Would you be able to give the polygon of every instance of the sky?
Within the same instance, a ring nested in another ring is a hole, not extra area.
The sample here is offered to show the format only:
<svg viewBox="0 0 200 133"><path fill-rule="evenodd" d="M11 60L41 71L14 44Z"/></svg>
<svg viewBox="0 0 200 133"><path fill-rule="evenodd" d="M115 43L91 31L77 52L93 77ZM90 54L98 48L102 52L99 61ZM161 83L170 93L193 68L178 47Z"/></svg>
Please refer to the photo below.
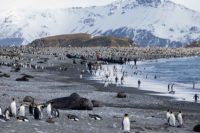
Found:
<svg viewBox="0 0 200 133"><path fill-rule="evenodd" d="M105 5L117 0L0 0L1 6L0 4L0 9L10 9L27 8L62 8L78 6L79 7L84 7L96 5L96 6L101 5ZM200 0L170 0L176 3L181 4L185 6L194 10L196 10L200 12Z"/></svg>

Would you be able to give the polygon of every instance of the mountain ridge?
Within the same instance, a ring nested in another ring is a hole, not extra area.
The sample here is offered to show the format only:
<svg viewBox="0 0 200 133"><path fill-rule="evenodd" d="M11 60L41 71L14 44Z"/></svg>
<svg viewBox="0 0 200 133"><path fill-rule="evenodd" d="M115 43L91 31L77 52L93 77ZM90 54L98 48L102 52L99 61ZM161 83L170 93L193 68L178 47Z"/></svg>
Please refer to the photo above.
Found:
<svg viewBox="0 0 200 133"><path fill-rule="evenodd" d="M24 41L18 41L22 44L27 44L38 38L63 34L86 33L92 34L94 36L105 35L117 37L128 37L141 46L145 46L180 47L200 39L200 13L169 1L165 0L119 0L121 1L114 2L105 6L96 6L84 8L51 9L29 10L21 10L1 12L0 15L1 20L0 21L0 40L4 40L12 38L18 39Z"/></svg>

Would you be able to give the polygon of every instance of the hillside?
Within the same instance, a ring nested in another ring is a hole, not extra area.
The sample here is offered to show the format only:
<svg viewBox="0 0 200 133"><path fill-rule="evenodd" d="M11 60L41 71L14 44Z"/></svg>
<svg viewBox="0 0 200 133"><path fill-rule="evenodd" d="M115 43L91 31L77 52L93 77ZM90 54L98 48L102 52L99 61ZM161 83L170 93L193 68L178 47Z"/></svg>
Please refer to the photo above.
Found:
<svg viewBox="0 0 200 133"><path fill-rule="evenodd" d="M95 47L99 46L110 47L125 47L134 46L133 41L129 39L125 38L118 38L106 36L99 36L93 37L89 34L68 34L64 35L52 36L48 37L34 40L32 43L28 44L33 47L66 47L70 46L75 47Z"/></svg>

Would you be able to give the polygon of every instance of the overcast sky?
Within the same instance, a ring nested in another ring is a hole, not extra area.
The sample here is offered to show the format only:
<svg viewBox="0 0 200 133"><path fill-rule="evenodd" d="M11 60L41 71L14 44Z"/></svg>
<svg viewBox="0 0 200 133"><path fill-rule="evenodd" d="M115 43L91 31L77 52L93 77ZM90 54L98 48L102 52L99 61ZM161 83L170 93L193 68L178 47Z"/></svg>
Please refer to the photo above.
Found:
<svg viewBox="0 0 200 133"><path fill-rule="evenodd" d="M117 0L0 0L1 3L0 8L1 9L10 9L27 8L63 8L77 6L83 6L81 7L96 5L96 6L100 5L104 5L112 2ZM170 0L183 5L184 5L189 8L196 10L200 12L200 0Z"/></svg>

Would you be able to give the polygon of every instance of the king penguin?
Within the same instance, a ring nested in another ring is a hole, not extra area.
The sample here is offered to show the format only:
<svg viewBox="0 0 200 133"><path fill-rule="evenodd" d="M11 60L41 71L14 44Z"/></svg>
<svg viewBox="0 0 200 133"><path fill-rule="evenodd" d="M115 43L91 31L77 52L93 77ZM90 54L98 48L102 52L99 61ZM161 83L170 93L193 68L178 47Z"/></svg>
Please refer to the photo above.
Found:
<svg viewBox="0 0 200 133"><path fill-rule="evenodd" d="M79 120L78 116L72 114L68 114L67 117L69 120L78 121L79 121Z"/></svg>
<svg viewBox="0 0 200 133"><path fill-rule="evenodd" d="M5 122L9 120L10 118L10 112L8 108L4 111L4 114L6 115L0 115L0 120L1 122Z"/></svg>
<svg viewBox="0 0 200 133"><path fill-rule="evenodd" d="M33 111L34 115L34 119L39 120L40 120L40 111L37 105L35 108L34 106L34 113Z"/></svg>
<svg viewBox="0 0 200 133"><path fill-rule="evenodd" d="M52 117L52 102L50 102L47 106L47 113L50 120Z"/></svg>
<svg viewBox="0 0 200 133"><path fill-rule="evenodd" d="M129 133L130 131L130 120L128 116L128 114L125 114L123 119L122 122L122 129L124 133Z"/></svg>
<svg viewBox="0 0 200 133"><path fill-rule="evenodd" d="M173 112L170 112L169 122L170 126L176 126L176 120L174 115Z"/></svg>
<svg viewBox="0 0 200 133"><path fill-rule="evenodd" d="M104 119L100 116L96 114L89 114L89 116L91 119L98 120L102 120Z"/></svg>
<svg viewBox="0 0 200 133"><path fill-rule="evenodd" d="M178 115L177 119L178 117L178 123L179 123L178 127L182 127L183 123L183 120L182 113L183 112L179 111Z"/></svg>
<svg viewBox="0 0 200 133"><path fill-rule="evenodd" d="M169 123L170 113L169 108L166 113L166 117L168 125L169 125Z"/></svg>
<svg viewBox="0 0 200 133"><path fill-rule="evenodd" d="M34 115L34 103L31 103L29 106L29 113L32 115Z"/></svg>
<svg viewBox="0 0 200 133"><path fill-rule="evenodd" d="M28 118L24 116L17 116L16 118L18 122L29 122Z"/></svg>
<svg viewBox="0 0 200 133"><path fill-rule="evenodd" d="M2 115L2 108L0 106L0 115Z"/></svg>
<svg viewBox="0 0 200 133"><path fill-rule="evenodd" d="M12 116L16 116L17 113L16 104L15 98L13 96L12 101L10 105L11 112Z"/></svg>
<svg viewBox="0 0 200 133"><path fill-rule="evenodd" d="M25 118L25 106L22 104L21 103L19 110L18 116L24 116Z"/></svg>

